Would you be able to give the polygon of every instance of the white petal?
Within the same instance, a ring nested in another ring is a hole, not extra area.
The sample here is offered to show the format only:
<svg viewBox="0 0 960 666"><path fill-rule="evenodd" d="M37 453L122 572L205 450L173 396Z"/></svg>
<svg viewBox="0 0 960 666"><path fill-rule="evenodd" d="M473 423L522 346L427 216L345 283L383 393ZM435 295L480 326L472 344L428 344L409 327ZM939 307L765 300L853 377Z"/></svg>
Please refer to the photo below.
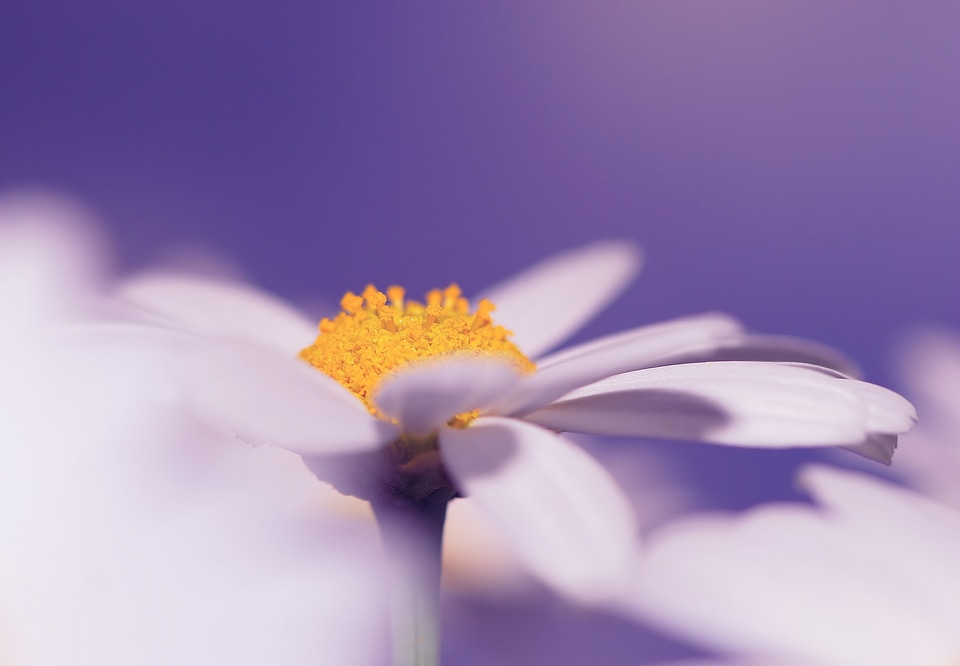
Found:
<svg viewBox="0 0 960 666"><path fill-rule="evenodd" d="M491 300L496 307L493 319L513 332L513 340L528 357L535 357L555 346L573 334L613 300L637 274L641 265L640 249L629 243L608 241L597 243L552 257L487 290L482 296Z"/></svg>
<svg viewBox="0 0 960 666"><path fill-rule="evenodd" d="M809 340L787 336L768 335L745 333L722 344L715 349L697 354L691 354L671 359L671 363L683 363L713 361L755 361L804 363L825 367L855 378L862 376L862 370L854 361L838 350L824 344Z"/></svg>
<svg viewBox="0 0 960 666"><path fill-rule="evenodd" d="M566 594L582 600L593 601L608 595L620 584L634 554L637 527L628 500L606 471L583 451L568 441L544 430L515 420L482 416L465 429L444 428L440 433L440 446L445 466L460 489L501 535L518 558L533 574Z"/></svg>
<svg viewBox="0 0 960 666"><path fill-rule="evenodd" d="M703 518L676 524L654 535L630 603L643 615L719 649L794 657L804 663L884 665L948 663L960 653L960 575L955 564L960 547L960 515L889 484L863 475L815 465L804 470L802 480L828 508L826 516L801 505L768 506L739 519Z"/></svg>
<svg viewBox="0 0 960 666"><path fill-rule="evenodd" d="M940 524L946 523L951 525L955 536L960 537L960 513L910 490L868 475L825 465L811 464L803 467L799 475L800 485L812 495L817 501L838 514L853 518L860 522L874 522L889 526L892 531L908 529L919 521ZM960 570L956 570L956 576L960 579Z"/></svg>
<svg viewBox="0 0 960 666"><path fill-rule="evenodd" d="M354 540L353 528L327 519L317 500L317 484L294 455L282 450L250 449L229 438L223 441L153 398L168 384L174 366L135 345L104 345L93 353L78 346L50 349L36 368L45 393L22 396L23 439L8 437L7 423L3 423L5 464L0 472L0 522L5 533L0 563L3 615L3 664L94 666L188 664L244 666L371 663L380 634L377 550Z"/></svg>
<svg viewBox="0 0 960 666"><path fill-rule="evenodd" d="M84 311L101 280L106 258L105 247L88 211L70 199L42 191L23 190L0 194L0 295L3 305L0 315L0 354L29 342L36 332L50 324L67 320Z"/></svg>
<svg viewBox="0 0 960 666"><path fill-rule="evenodd" d="M371 451L383 446L398 435L396 426L372 417L359 400L344 387L299 359L283 356L272 351L236 341L205 345L186 357L183 370L190 405L199 417L221 427L232 429L241 439L255 445L272 444L306 456Z"/></svg>
<svg viewBox="0 0 960 666"><path fill-rule="evenodd" d="M536 373L525 378L515 391L505 396L492 407L492 412L510 415L521 415L539 408L575 389L615 374L668 363L678 356L694 354L706 349L713 349L741 333L740 325L727 315L720 313L708 313L641 327L598 339L562 351L542 359Z"/></svg>
<svg viewBox="0 0 960 666"><path fill-rule="evenodd" d="M908 490L870 476L823 465L808 465L800 471L800 484L850 531L855 531L863 544L870 550L870 556L889 562L896 570L896 576L904 578L911 598L909 605L926 626L939 628L941 635L954 637L956 654L960 656L960 569L957 564L960 547L960 513ZM903 570L902 563L909 563L908 571Z"/></svg>
<svg viewBox="0 0 960 666"><path fill-rule="evenodd" d="M955 331L932 327L924 327L910 331L900 355L899 363L900 369L899 374L906 382L909 395L914 396L925 404L924 415L926 424L932 414L938 421L943 420L942 426L951 429L951 434L960 435L960 334Z"/></svg>
<svg viewBox="0 0 960 666"><path fill-rule="evenodd" d="M397 420L405 433L415 436L429 435L458 414L484 407L519 381L519 374L509 363L490 357L449 356L430 362L425 362L403 369L382 381L375 394L375 401L378 407L387 417Z"/></svg>
<svg viewBox="0 0 960 666"><path fill-rule="evenodd" d="M862 529L874 548L883 551L886 557L902 562L910 562L914 572L911 576L912 584L927 595L926 605L931 605L935 601L941 618L952 617L954 627L960 628L960 570L957 566L957 555L960 551L960 513L916 493L869 476L823 465L808 465L801 470L800 483L818 501L836 515Z"/></svg>
<svg viewBox="0 0 960 666"><path fill-rule="evenodd" d="M871 543L805 507L776 505L757 510L740 519L708 517L685 521L662 529L653 536L629 603L647 619L716 649L793 658L799 662L841 666L856 664L876 666L948 663L950 636L929 623L923 612L919 613L908 582L913 564L875 552Z"/></svg>
<svg viewBox="0 0 960 666"><path fill-rule="evenodd" d="M538 368L545 369L563 366L584 359L594 362L613 352L627 353L644 363L656 362L663 358L672 359L678 355L699 352L704 348L713 349L738 340L743 336L743 327L736 319L723 312L709 312L686 316L663 322L641 326L591 340L562 350L546 356L537 361ZM639 361L632 359L631 364Z"/></svg>
<svg viewBox="0 0 960 666"><path fill-rule="evenodd" d="M917 428L905 439L897 457L896 470L927 495L960 510L960 389L960 334L946 329L924 327L910 331L898 359L899 376L904 382L909 395L916 399L922 417Z"/></svg>
<svg viewBox="0 0 960 666"><path fill-rule="evenodd" d="M910 430L918 420L916 410L911 403L897 393L880 386L866 382L853 380L840 380L844 389L856 394L861 402L867 409L867 428L869 432L886 433L902 433Z"/></svg>
<svg viewBox="0 0 960 666"><path fill-rule="evenodd" d="M530 588L532 581L519 564L499 533L490 527L489 523L469 500L458 498L449 504L445 521L443 545L443 584L445 589L488 597L514 597L525 588Z"/></svg>
<svg viewBox="0 0 960 666"><path fill-rule="evenodd" d="M870 433L863 441L857 444L842 447L874 461L888 466L892 463L894 454L898 446L898 435L885 433Z"/></svg>
<svg viewBox="0 0 960 666"><path fill-rule="evenodd" d="M318 334L317 326L294 308L268 293L248 285L182 274L163 272L147 272L126 281L117 293L120 298L147 308L194 333L239 339L258 343L292 355L312 343Z"/></svg>
<svg viewBox="0 0 960 666"><path fill-rule="evenodd" d="M866 389L860 381L835 377L813 366L751 362L713 362L653 368L619 375L574 391L525 419L553 429L601 434L689 439L725 444L763 447L849 445L862 443L870 434L891 427L890 435L908 428L913 414L912 405L892 392L873 385ZM881 417L875 414L881 406L895 413Z"/></svg>

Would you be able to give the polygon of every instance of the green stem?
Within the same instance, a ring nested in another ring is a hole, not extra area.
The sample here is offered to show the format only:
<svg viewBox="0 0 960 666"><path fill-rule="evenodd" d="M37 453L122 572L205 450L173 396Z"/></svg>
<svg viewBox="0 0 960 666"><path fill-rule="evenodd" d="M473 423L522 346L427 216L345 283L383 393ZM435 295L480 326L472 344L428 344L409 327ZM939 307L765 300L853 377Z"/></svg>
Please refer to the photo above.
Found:
<svg viewBox="0 0 960 666"><path fill-rule="evenodd" d="M447 502L413 504L401 506L386 502L374 502L373 507L380 529L387 559L390 591L394 666L439 666L440 638L439 602L442 538Z"/></svg>

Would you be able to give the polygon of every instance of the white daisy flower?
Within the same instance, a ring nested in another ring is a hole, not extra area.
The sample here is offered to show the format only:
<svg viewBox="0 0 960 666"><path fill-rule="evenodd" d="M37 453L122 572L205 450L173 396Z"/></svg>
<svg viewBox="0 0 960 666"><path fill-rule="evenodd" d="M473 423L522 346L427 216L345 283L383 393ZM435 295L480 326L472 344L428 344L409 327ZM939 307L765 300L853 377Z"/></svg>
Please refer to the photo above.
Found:
<svg viewBox="0 0 960 666"><path fill-rule="evenodd" d="M319 477L332 477L342 490L371 500L376 504L445 502L458 493L469 497L532 573L550 585L577 598L596 599L615 589L636 553L636 522L626 499L606 471L559 431L693 440L752 447L846 446L888 463L898 436L913 423L913 407L897 394L818 366L769 362L771 358L812 361L848 370L849 364L832 350L799 340L749 335L727 315L711 313L642 327L548 354L623 290L639 268L639 254L628 244L605 242L554 257L487 291L472 307L455 286L429 294L424 302L410 301L399 287L344 296L342 313L316 327L292 307L250 287L168 274L146 274L125 284L119 294L210 340L190 353L186 385L193 410L204 419L230 429L246 442L271 444L299 453Z"/></svg>
<svg viewBox="0 0 960 666"><path fill-rule="evenodd" d="M115 666L136 664L144 666L277 663L306 666L321 663L366 666L382 663L386 645L386 606L379 572L383 562L374 535L361 524L326 515L315 491L319 485L294 455L277 448L238 448L234 442L211 436L180 417L167 371L159 358L111 344L95 349L48 351L37 365L46 364L0 408L0 434L6 463L0 471L0 524L5 538L0 558L0 657L4 664L28 666Z"/></svg>
<svg viewBox="0 0 960 666"><path fill-rule="evenodd" d="M712 648L760 658L762 662L815 666L954 666L960 662L960 514L913 492L867 475L824 466L809 466L800 475L800 483L824 508L798 504L768 505L736 517L706 516L675 523L652 537L625 606L643 618Z"/></svg>
<svg viewBox="0 0 960 666"><path fill-rule="evenodd" d="M0 469L0 662L11 665L52 666L261 664L348 664L362 666L383 661L386 612L377 568L381 561L375 540L324 514L316 499L318 485L294 454L275 448L250 449L212 436L181 415L168 359L135 346L100 341L73 324L101 308L97 295L103 271L102 251L83 208L61 197L35 192L0 195L0 439L5 463Z"/></svg>

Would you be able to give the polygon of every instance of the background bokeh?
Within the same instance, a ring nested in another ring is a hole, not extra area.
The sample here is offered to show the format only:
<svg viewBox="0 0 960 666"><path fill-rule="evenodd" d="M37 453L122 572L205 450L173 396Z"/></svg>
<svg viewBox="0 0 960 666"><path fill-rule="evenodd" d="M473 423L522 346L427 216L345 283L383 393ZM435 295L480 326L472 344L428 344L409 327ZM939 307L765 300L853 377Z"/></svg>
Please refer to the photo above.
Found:
<svg viewBox="0 0 960 666"><path fill-rule="evenodd" d="M647 249L645 274L579 338L713 308L731 312L758 331L803 335L838 346L862 363L869 380L896 385L890 354L898 335L920 321L960 327L960 8L957 2L831 2L781 1L412 3L233 0L169 0L165 2L6 0L0 6L0 188L41 185L76 196L99 212L116 246L120 270L129 271L186 251L219 255L235 263L248 279L299 302L335 301L344 290L399 282L415 293L456 280L469 294L556 251L606 237L635 239ZM451 604L450 648L460 663L528 663L555 648L552 664L585 663L578 647L603 635L610 663L645 663L683 651L666 640L553 603L548 613L467 600ZM709 506L741 507L764 498L792 496L792 469L818 454L649 444L670 455ZM554 636L553 645L527 639L535 630Z"/></svg>

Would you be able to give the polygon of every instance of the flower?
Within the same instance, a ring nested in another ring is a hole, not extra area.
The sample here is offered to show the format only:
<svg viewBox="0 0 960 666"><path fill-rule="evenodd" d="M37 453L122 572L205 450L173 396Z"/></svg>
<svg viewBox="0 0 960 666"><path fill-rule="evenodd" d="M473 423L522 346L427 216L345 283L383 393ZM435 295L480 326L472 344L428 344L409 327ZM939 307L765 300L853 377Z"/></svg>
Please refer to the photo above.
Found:
<svg viewBox="0 0 960 666"><path fill-rule="evenodd" d="M956 332L931 327L914 331L901 351L900 375L905 381L908 394L915 398L924 416L918 428L908 434L908 445L898 458L894 470L922 493L960 510L960 390L960 337Z"/></svg>
<svg viewBox="0 0 960 666"><path fill-rule="evenodd" d="M120 295L209 340L190 353L184 380L192 410L209 422L233 430L243 441L276 445L298 453L321 478L331 478L342 490L378 502L445 502L457 494L466 495L505 538L521 561L540 579L575 597L592 598L609 594L629 568L636 549L636 521L623 494L603 468L562 435L561 431L695 440L745 446L847 446L876 459L889 461L898 435L913 424L913 406L896 394L818 365L769 362L769 358L810 361L849 370L846 359L825 347L793 339L750 335L726 314L710 313L630 330L545 356L623 290L640 265L639 253L627 243L602 242L555 257L488 291L472 311L455 287L428 296L426 303L408 303L400 289L344 296L342 314L315 327L294 309L250 287L168 274L147 274L127 282ZM411 341L428 329L441 341L427 359Z"/></svg>
<svg viewBox="0 0 960 666"><path fill-rule="evenodd" d="M824 507L820 510L801 504L768 505L735 517L705 516L674 523L653 537L624 606L644 618L712 648L763 658L762 663L814 664L821 666L953 666L960 662L960 568L956 567L960 544L960 513L907 490L864 474L823 466L809 466L800 473L800 483Z"/></svg>
<svg viewBox="0 0 960 666"><path fill-rule="evenodd" d="M14 414L0 413L0 435L6 460L0 475L0 521L5 535L0 561L0 625L3 663L23 666L162 664L339 664L361 666L383 663L387 635L380 556L375 536L362 524L327 515L317 498L318 484L295 456L277 448L240 448L180 417L162 359L111 343L94 350L46 353L43 361L53 364L9 405Z"/></svg>
<svg viewBox="0 0 960 666"><path fill-rule="evenodd" d="M381 563L375 539L317 509L315 481L294 454L276 448L246 449L201 429L181 414L167 357L84 333L99 304L103 254L85 210L61 197L37 193L0 195L0 442L5 460L0 472L0 525L5 539L0 558L0 661L13 665L220 664L369 664L382 662L386 621L378 571Z"/></svg>

